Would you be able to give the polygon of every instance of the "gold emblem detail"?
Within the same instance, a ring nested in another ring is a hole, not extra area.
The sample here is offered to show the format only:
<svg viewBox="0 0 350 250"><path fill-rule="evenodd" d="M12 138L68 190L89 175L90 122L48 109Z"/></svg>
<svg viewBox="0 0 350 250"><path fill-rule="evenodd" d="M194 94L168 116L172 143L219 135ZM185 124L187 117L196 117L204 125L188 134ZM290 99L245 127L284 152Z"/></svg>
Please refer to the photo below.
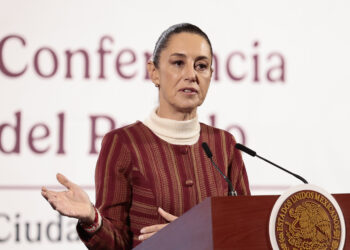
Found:
<svg viewBox="0 0 350 250"><path fill-rule="evenodd" d="M278 246L282 249L303 249L307 250L322 249L338 249L340 241L341 231L339 216L332 203L323 195L315 191L300 191L288 197L281 206L277 216L275 229Z"/></svg>

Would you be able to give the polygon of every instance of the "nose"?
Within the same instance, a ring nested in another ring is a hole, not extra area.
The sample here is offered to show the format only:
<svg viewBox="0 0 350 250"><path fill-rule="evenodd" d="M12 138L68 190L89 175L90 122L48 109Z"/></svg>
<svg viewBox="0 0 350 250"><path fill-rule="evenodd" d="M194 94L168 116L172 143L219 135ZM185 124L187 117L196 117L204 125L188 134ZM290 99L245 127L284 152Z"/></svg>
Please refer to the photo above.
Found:
<svg viewBox="0 0 350 250"><path fill-rule="evenodd" d="M191 82L197 82L197 72L195 70L193 65L192 64L188 64L186 68L185 69L185 80Z"/></svg>

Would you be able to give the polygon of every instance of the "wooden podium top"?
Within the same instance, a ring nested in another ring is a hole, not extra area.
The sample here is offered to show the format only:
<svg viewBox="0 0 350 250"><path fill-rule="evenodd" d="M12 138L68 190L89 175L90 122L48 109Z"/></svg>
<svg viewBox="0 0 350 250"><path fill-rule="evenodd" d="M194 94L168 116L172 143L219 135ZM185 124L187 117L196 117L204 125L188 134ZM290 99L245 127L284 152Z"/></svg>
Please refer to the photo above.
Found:
<svg viewBox="0 0 350 250"><path fill-rule="evenodd" d="M229 249L272 249L269 237L269 220L271 211L275 203L279 196L273 195L271 196L249 196L227 197L216 197L208 198L204 201L190 210L153 236L136 247L135 250L145 249L184 250ZM347 228L346 235L346 240L344 249L350 249L350 194L333 194L342 210Z"/></svg>

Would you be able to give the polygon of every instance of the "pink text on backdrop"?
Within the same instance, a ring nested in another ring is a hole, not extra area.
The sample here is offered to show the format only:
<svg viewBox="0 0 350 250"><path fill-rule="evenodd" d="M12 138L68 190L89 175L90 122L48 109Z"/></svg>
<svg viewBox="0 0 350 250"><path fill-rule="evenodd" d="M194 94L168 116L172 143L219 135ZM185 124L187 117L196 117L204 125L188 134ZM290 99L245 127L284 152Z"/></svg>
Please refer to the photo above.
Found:
<svg viewBox="0 0 350 250"><path fill-rule="evenodd" d="M11 53L6 49L12 46L19 53L28 50L27 45L29 42L23 36L14 34L3 37L0 41L0 72L8 78L17 78L22 76L27 73L31 69L33 74L41 78L48 79L57 77L60 66L64 75L58 76L66 79L72 79L76 77L73 73L73 59L78 57L79 61L75 60L75 67L79 64L83 65L83 75L79 78L88 79L94 78L96 79L109 80L112 76L106 74L106 69L114 69L116 76L124 80L135 80L138 76L143 80L149 80L146 68L147 61L151 58L151 53L147 51L140 53L133 49L129 48L122 48L117 52L113 50L114 41L113 37L108 35L102 36L99 40L97 49L91 49L79 48L69 49L59 52L52 46L43 45L29 52L33 62L24 61L23 56L16 56L15 65L8 63ZM234 50L223 56L214 53L213 62L213 81L221 81L220 71L224 71L230 82L237 82L250 81L256 83L264 81L272 83L284 83L286 80L286 63L285 57L282 53L275 51L264 52L260 47L260 41L253 41L250 51ZM97 75L93 77L91 75L92 60L97 61L92 65L97 65ZM60 62L58 58L63 58ZM110 62L107 66L106 61Z"/></svg>

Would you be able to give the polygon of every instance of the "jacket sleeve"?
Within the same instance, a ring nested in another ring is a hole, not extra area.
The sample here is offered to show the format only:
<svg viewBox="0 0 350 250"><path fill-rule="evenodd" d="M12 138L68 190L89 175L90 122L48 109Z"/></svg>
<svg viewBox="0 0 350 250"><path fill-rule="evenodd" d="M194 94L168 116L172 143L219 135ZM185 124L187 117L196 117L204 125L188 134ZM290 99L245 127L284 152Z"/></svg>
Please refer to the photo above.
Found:
<svg viewBox="0 0 350 250"><path fill-rule="evenodd" d="M248 178L246 169L242 157L241 152L235 148L236 141L235 140L233 136L232 137L232 142L230 145L231 158L231 162L229 171L230 177L229 177L233 184L234 188L237 192L238 195L251 195L250 191Z"/></svg>
<svg viewBox="0 0 350 250"><path fill-rule="evenodd" d="M130 249L132 237L130 231L130 226L128 222L128 217L131 201L131 183L130 170L131 160L130 153L125 145L122 141L121 136L115 133L111 132L103 137L102 146L97 163L95 174L96 208L100 211L102 218L102 226L96 232L91 235L86 232L78 223L77 228L78 234L88 249Z"/></svg>

